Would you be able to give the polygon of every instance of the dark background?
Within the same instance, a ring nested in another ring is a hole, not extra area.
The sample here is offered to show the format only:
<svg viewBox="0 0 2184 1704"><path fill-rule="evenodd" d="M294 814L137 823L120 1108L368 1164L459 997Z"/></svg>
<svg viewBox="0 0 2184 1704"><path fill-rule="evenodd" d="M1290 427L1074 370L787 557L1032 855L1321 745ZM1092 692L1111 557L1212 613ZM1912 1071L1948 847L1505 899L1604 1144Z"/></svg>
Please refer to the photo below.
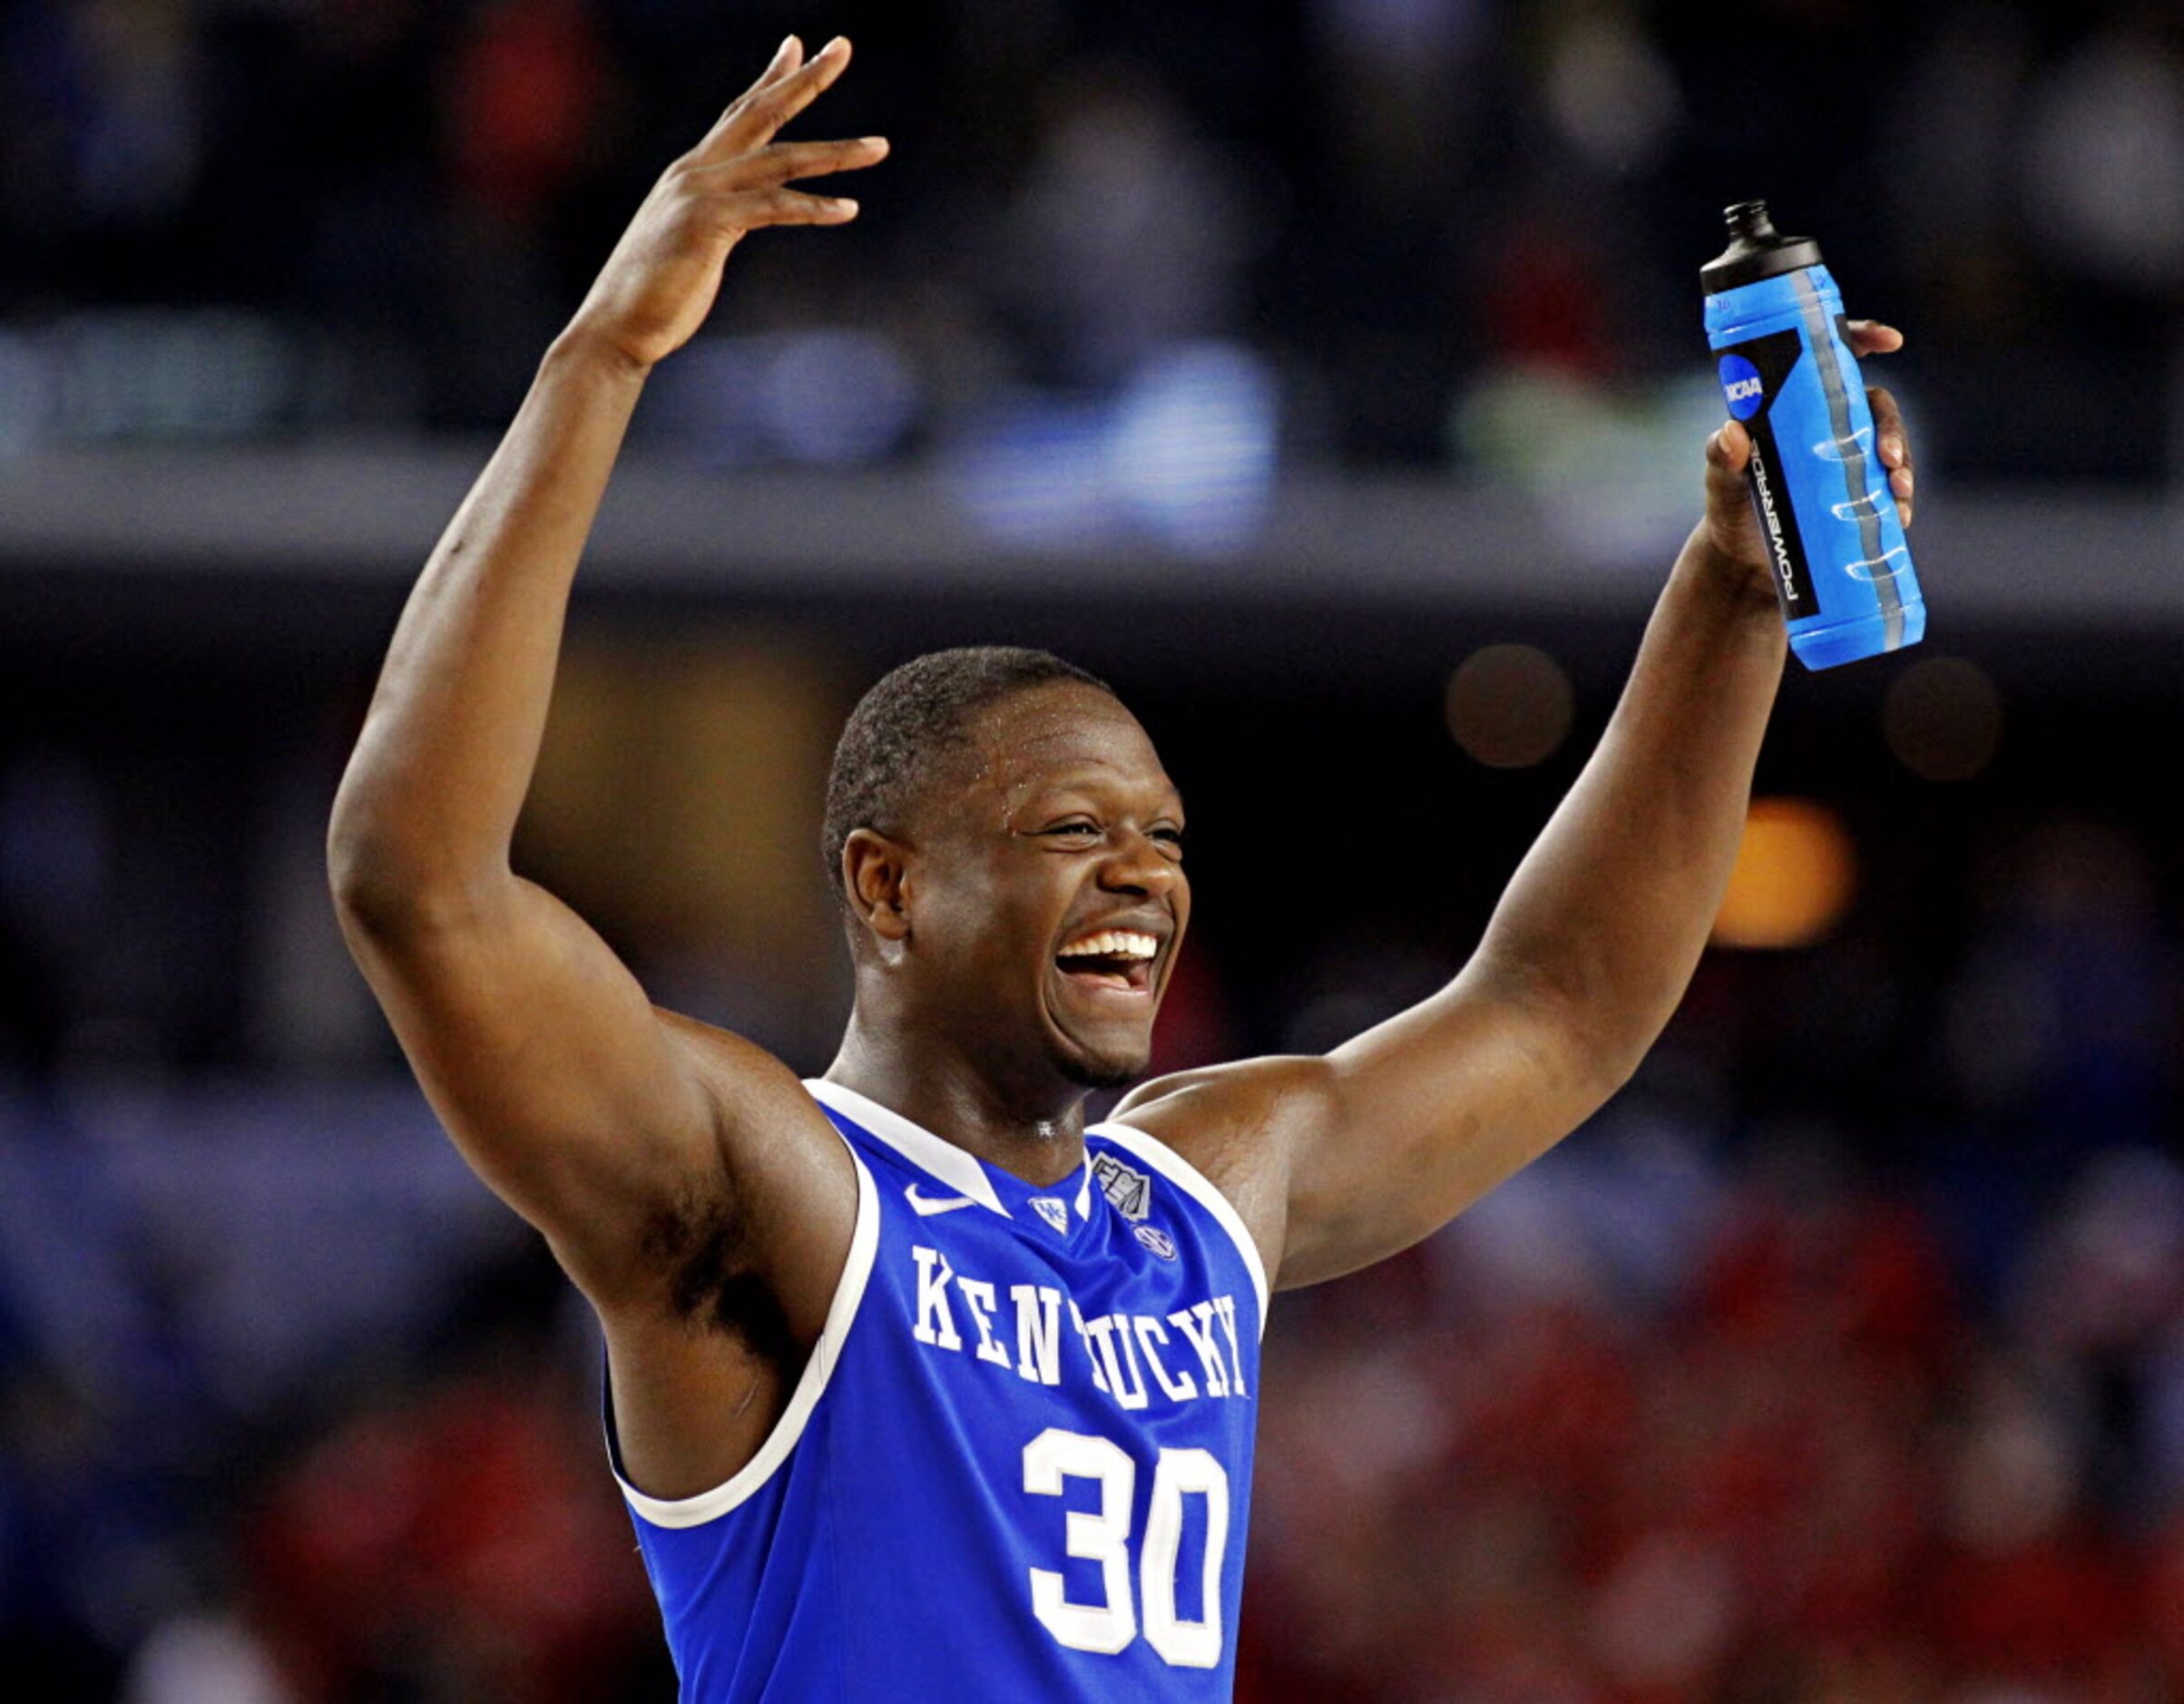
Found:
<svg viewBox="0 0 2184 1704"><path fill-rule="evenodd" d="M858 62L805 131L893 138L855 228L753 239L703 339L655 377L584 579L523 860L601 924L659 997L822 1067L844 1013L845 968L815 851L826 753L856 692L918 649L985 638L1051 645L1110 678L1148 724L1189 800L1198 923L1161 1033L1162 1064L1334 1043L1450 975L1602 724L1698 493L1699 446L1719 416L1695 290L1725 203L1757 194L1822 241L1852 306L1911 335L1887 367L1920 446L1917 553L1933 622L1922 651L1786 682L1722 940L1640 1079L1573 1141L1414 1253L1275 1310L1239 1697L1542 1704L1670 1700L2159 1700L2184 1697L2184 1180L2179 1169L2177 747L2184 713L2184 32L2169 6L1294 0L1277 5L969 0L794 11L690 0L16 0L0 5L0 1670L28 1697L153 1703L670 1698L673 1677L595 1437L596 1347L581 1305L440 1138L339 945L322 887L324 814L406 583L634 201L790 30L854 35Z"/></svg>

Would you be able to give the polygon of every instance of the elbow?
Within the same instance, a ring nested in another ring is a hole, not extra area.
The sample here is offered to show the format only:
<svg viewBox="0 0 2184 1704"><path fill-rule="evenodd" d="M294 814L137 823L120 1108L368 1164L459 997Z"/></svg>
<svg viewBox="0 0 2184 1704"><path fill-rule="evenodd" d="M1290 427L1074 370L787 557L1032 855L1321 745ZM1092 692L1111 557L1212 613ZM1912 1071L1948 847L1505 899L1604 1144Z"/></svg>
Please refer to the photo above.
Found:
<svg viewBox="0 0 2184 1704"><path fill-rule="evenodd" d="M1588 1105L1587 1117L1615 1097L1633 1080L1664 1028L1668 1014L1657 1014L1639 1001L1621 1001L1565 1007L1559 1014L1566 1079L1574 1097Z"/></svg>
<svg viewBox="0 0 2184 1704"><path fill-rule="evenodd" d="M416 889L413 881L405 879L404 860L368 820L359 820L360 813L338 804L327 837L327 878L336 911L348 935L378 938L399 931L405 914L415 907Z"/></svg>
<svg viewBox="0 0 2184 1704"><path fill-rule="evenodd" d="M453 872L446 859L435 857L422 836L404 831L351 786L345 784L330 818L327 841L327 878L337 914L351 942L389 943L456 928L481 910L480 884Z"/></svg>
<svg viewBox="0 0 2184 1704"><path fill-rule="evenodd" d="M1597 1108L1605 1105L1631 1083L1650 1052L1653 1042L1658 1039L1658 1031L1653 1031L1642 1040L1626 1043L1620 1050L1605 1049L1593 1066L1590 1092Z"/></svg>
<svg viewBox="0 0 2184 1704"><path fill-rule="evenodd" d="M328 848L328 879L334 907L347 932L379 935L397 915L402 897L401 884L391 878L385 861L377 856L369 842L358 836L338 833L329 834Z"/></svg>
<svg viewBox="0 0 2184 1704"><path fill-rule="evenodd" d="M325 849L328 886L338 909L346 916L353 911L371 907L378 884L375 877L381 866L375 813L358 798L354 771L343 779L328 820Z"/></svg>
<svg viewBox="0 0 2184 1704"><path fill-rule="evenodd" d="M1584 960L1524 958L1496 954L1484 969L1500 1000L1528 1015L1524 1027L1543 1056L1536 1063L1543 1077L1561 1093L1596 1111L1632 1081L1671 1014L1651 994L1620 985L1602 965Z"/></svg>
<svg viewBox="0 0 2184 1704"><path fill-rule="evenodd" d="M1663 1032L1671 1012L1648 1009L1637 1012L1623 1009L1598 1021L1573 1026L1580 1038L1577 1072L1582 1077L1584 1094L1596 1111L1623 1091L1634 1079Z"/></svg>

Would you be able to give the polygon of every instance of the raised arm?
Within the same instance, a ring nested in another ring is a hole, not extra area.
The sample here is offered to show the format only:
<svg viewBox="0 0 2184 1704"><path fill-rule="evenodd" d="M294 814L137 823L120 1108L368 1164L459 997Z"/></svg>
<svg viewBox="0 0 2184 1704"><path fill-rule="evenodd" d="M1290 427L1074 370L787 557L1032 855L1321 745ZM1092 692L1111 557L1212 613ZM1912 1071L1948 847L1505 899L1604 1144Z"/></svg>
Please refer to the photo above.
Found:
<svg viewBox="0 0 2184 1704"><path fill-rule="evenodd" d="M641 1308L670 1287L678 1225L734 1207L751 1229L749 1256L807 1342L815 1332L849 1234L855 1190L846 1159L787 1070L747 1044L654 1010L630 973L572 910L510 869L510 841L539 750L573 573L647 372L695 332L714 301L727 254L748 230L769 225L842 223L855 204L788 189L789 181L873 163L886 153L880 141L776 144L775 132L839 76L849 53L839 40L808 63L792 37L762 77L654 187L540 372L509 432L441 538L406 606L332 816L328 867L344 930L436 1110L466 1158L500 1194L546 1234L564 1266L602 1310Z"/></svg>
<svg viewBox="0 0 2184 1704"><path fill-rule="evenodd" d="M1425 1236L1579 1125L1628 1079L1679 1004L1719 910L1741 836L1755 764L1787 653L1785 631L1743 476L1751 445L1741 426L1729 422L1707 445L1706 516L1683 547L1652 616L1624 693L1597 750L1514 875L1473 959L1448 987L1322 1057L1256 1061L1150 1085L1117 1113L1197 1156L1236 1197L1283 1285L1312 1283L1370 1263ZM1906 524L1912 487L1907 442L1892 397L1872 393L1882 452ZM1861 355L1901 347L1893 329L1863 324L1851 329Z"/></svg>

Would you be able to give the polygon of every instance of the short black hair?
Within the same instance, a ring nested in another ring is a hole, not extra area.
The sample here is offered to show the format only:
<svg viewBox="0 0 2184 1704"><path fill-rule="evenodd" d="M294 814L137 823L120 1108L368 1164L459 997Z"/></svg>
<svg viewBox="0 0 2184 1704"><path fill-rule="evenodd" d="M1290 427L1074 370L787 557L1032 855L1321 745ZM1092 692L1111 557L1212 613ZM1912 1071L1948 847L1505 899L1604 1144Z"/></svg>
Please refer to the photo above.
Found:
<svg viewBox="0 0 2184 1704"><path fill-rule="evenodd" d="M841 859L847 837L858 827L897 835L908 810L946 753L963 744L970 720L978 711L1022 690L1058 681L1078 682L1114 696L1111 686L1088 671L1043 649L977 645L930 652L895 668L870 688L851 711L834 753L828 787L821 849L837 896L847 899Z"/></svg>

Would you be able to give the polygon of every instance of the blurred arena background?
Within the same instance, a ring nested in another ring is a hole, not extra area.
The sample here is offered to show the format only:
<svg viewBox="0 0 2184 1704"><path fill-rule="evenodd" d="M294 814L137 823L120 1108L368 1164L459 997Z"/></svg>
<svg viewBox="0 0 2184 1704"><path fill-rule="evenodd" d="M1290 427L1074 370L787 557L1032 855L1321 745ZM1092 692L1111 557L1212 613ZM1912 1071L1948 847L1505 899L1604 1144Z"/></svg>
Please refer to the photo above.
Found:
<svg viewBox="0 0 2184 1704"><path fill-rule="evenodd" d="M1578 1139L1413 1255L1276 1310L1239 1697L1472 1704L2137 1704L2184 1698L2184 1172L2179 1163L2184 587L2184 26L2173 4L1340 0L873 0L816 11L728 0L0 0L0 1691L22 1699L202 1704L668 1699L673 1678L596 1436L593 1339L540 1249L441 1141L335 934L319 852L332 788L406 584L642 189L792 29L860 48L815 133L892 136L854 229L760 236L739 252L711 330L656 377L587 570L524 855L627 951L656 996L823 1065L847 984L815 851L821 775L837 720L863 683L917 648L984 637L1049 644L1109 676L1147 720L1191 803L1199 922L1163 1025L1162 1064L1330 1043L1453 973L1515 859L1596 737L1699 490L1699 446L1718 417L1695 289L1726 201L1758 195L1820 239L1853 306L1911 334L1886 370L1917 431L1927 647L1786 687L1722 939L1642 1076Z"/></svg>

